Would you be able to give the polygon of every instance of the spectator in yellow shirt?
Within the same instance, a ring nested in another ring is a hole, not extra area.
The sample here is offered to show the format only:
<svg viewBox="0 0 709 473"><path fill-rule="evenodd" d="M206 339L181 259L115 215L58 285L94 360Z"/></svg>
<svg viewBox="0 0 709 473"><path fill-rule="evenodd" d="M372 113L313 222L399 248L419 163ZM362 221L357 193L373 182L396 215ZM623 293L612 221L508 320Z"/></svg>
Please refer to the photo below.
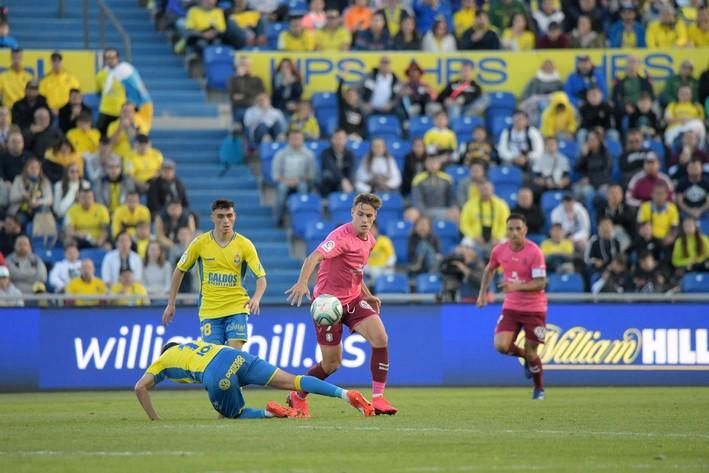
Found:
<svg viewBox="0 0 709 473"><path fill-rule="evenodd" d="M578 124L575 116L576 112L566 93L562 92L556 92L551 95L549 104L542 114L540 133L546 137L554 137L560 140L567 139L573 140L578 127Z"/></svg>
<svg viewBox="0 0 709 473"><path fill-rule="evenodd" d="M125 173L133 178L137 185L140 192L147 192L149 182L158 175L164 158L160 151L152 147L149 137L140 133L136 138L136 143L134 149L124 157L124 169Z"/></svg>
<svg viewBox="0 0 709 473"><path fill-rule="evenodd" d="M369 256L368 262L365 268L365 274L372 280L376 280L380 275L394 274L397 259L394 247L392 241L386 236L379 233L376 223L372 225L371 232L375 239L375 244Z"/></svg>
<svg viewBox="0 0 709 473"><path fill-rule="evenodd" d="M691 87L687 85L679 86L677 94L677 101L669 103L665 111L665 121L667 125L664 137L666 146L672 148L674 142L683 132L692 131L696 133L699 143L704 143L706 133L706 129L704 123L704 112L701 105L692 101L692 92Z"/></svg>
<svg viewBox="0 0 709 473"><path fill-rule="evenodd" d="M352 43L352 36L350 32L341 25L341 21L340 14L338 10L333 9L326 12L326 23L323 28L315 32L315 50L324 51L349 51Z"/></svg>
<svg viewBox="0 0 709 473"><path fill-rule="evenodd" d="M89 187L83 187L79 189L78 202L72 205L66 213L64 220L64 229L65 237L69 239L74 239L77 241L79 248L106 247L110 248L108 241L108 228L110 221L108 209L103 205L95 202L93 190Z"/></svg>
<svg viewBox="0 0 709 473"><path fill-rule="evenodd" d="M646 44L648 49L653 49L683 47L687 46L688 42L687 28L684 22L677 19L674 8L668 5L666 5L661 8L660 18L651 22L648 26L646 32Z"/></svg>
<svg viewBox="0 0 709 473"><path fill-rule="evenodd" d="M691 217L686 217L682 222L681 230L678 238L674 243L672 254L672 265L676 268L676 273L679 277L686 272L690 271L705 272L709 272L709 237L703 234L695 219Z"/></svg>
<svg viewBox="0 0 709 473"><path fill-rule="evenodd" d="M11 110L15 102L19 100L24 96L27 83L33 79L33 75L25 70L22 64L23 54L22 49L18 48L12 50L11 55L11 67L0 75L0 94L2 98L2 105Z"/></svg>
<svg viewBox="0 0 709 473"><path fill-rule="evenodd" d="M456 38L461 38L464 32L473 27L476 13L476 4L475 0L462 0L460 9L453 15L453 27Z"/></svg>
<svg viewBox="0 0 709 473"><path fill-rule="evenodd" d="M56 116L61 108L68 103L71 89L80 89L80 84L77 78L73 75L65 71L63 65L63 56L58 52L54 52L51 56L52 70L40 81L40 94L46 97L49 106L53 114Z"/></svg>
<svg viewBox="0 0 709 473"><path fill-rule="evenodd" d="M234 5L228 17L227 22L226 36L229 43L237 49L241 49L245 46L259 46L267 43L266 30L266 16L259 11L249 7L247 0L235 0Z"/></svg>
<svg viewBox="0 0 709 473"><path fill-rule="evenodd" d="M114 239L121 233L126 232L132 237L136 234L136 226L141 222L151 222L151 213L146 206L140 204L140 197L137 191L130 191L126 197L126 203L120 206L114 211L111 226Z"/></svg>
<svg viewBox="0 0 709 473"><path fill-rule="evenodd" d="M564 233L563 226L559 223L551 224L550 239L545 239L541 244L541 249L546 261L548 272L551 273L561 270L570 269L573 273L573 266L572 262L574 254L574 247L572 239L564 238Z"/></svg>
<svg viewBox="0 0 709 473"><path fill-rule="evenodd" d="M106 48L103 53L103 69L99 71L96 77L96 84L97 92L100 96L99 111L99 115L96 126L103 136L107 134L107 129L110 124L120 116L123 104L126 102L126 91L121 81L115 80L110 81L110 87L105 91L109 76L114 68L120 64L120 57L117 49L113 48Z"/></svg>
<svg viewBox="0 0 709 473"><path fill-rule="evenodd" d="M107 288L104 282L99 278L95 277L95 268L92 259L85 259L81 261L80 276L69 281L65 287L65 292L67 295L82 296L98 296L107 294ZM101 299L87 299L77 298L74 302L74 306L96 306L101 303Z"/></svg>
<svg viewBox="0 0 709 473"><path fill-rule="evenodd" d="M534 49L536 38L534 34L530 30L527 17L524 13L516 13L512 18L510 26L504 30L501 39L502 47L507 50L518 51L525 51Z"/></svg>
<svg viewBox="0 0 709 473"><path fill-rule="evenodd" d="M381 8L379 11L385 18L390 37L393 38L399 33L400 29L401 20L406 17L411 15L411 13L406 7L402 6L400 0L385 0L381 2Z"/></svg>
<svg viewBox="0 0 709 473"><path fill-rule="evenodd" d="M148 297L147 289L139 282L134 281L132 271L128 268L124 268L120 271L119 281L111 287L110 295L120 295L126 297L113 300L113 305L124 306L140 306L149 305L150 301Z"/></svg>
<svg viewBox="0 0 709 473"><path fill-rule="evenodd" d="M215 44L219 44L226 30L226 23L224 13L221 9L216 7L217 0L200 0L199 5L193 6L188 10L185 22L186 34L185 45L190 54L202 55L201 54L205 47Z"/></svg>
<svg viewBox="0 0 709 473"><path fill-rule="evenodd" d="M642 204L638 212L638 222L642 224L648 221L651 225L653 238L661 240L661 244L665 247L670 248L674 242L679 225L679 213L675 204L669 201L669 192L666 184L662 182L658 182L653 189L652 194L652 199Z"/></svg>
<svg viewBox="0 0 709 473"><path fill-rule="evenodd" d="M92 127L92 117L90 112L81 111L76 121L77 127L69 130L66 136L69 141L78 155L83 157L85 153L90 154L98 153L100 142L100 132L96 129Z"/></svg>
<svg viewBox="0 0 709 473"><path fill-rule="evenodd" d="M281 32L278 39L278 50L283 51L315 51L315 37L313 32L304 29L301 22L302 16L300 15L291 15L289 18L289 29Z"/></svg>
<svg viewBox="0 0 709 473"><path fill-rule="evenodd" d="M510 213L507 203L495 195L492 183L486 181L479 186L479 198L470 200L465 204L461 213L460 224L460 229L467 241L475 243L478 247L489 249L505 239L506 231L506 220Z"/></svg>
<svg viewBox="0 0 709 473"><path fill-rule="evenodd" d="M118 119L109 124L106 135L110 138L115 154L123 159L131 152L133 142L138 135L145 132L143 122L140 115L136 114L135 104L130 103L125 103L121 108L120 115Z"/></svg>
<svg viewBox="0 0 709 473"><path fill-rule="evenodd" d="M150 221L140 221L136 226L136 232L135 236L134 241L136 248L136 252L140 257L141 259L145 259L149 243L155 239L153 235L151 235L150 230Z"/></svg>
<svg viewBox="0 0 709 473"><path fill-rule="evenodd" d="M58 143L46 151L43 166L43 170L46 176L54 183L62 179L66 169L71 165L76 165L79 169L80 175L84 176L84 160L82 156L77 153L72 145L66 138L62 138Z"/></svg>
<svg viewBox="0 0 709 473"><path fill-rule="evenodd" d="M299 130L303 133L305 140L318 140L320 137L320 129L318 123L313 114L312 106L309 100L301 100L298 104L296 111L292 116L289 126L289 130Z"/></svg>
<svg viewBox="0 0 709 473"><path fill-rule="evenodd" d="M426 132L424 136L424 144L426 148L437 153L441 152L454 153L458 147L457 138L455 134L448 126L449 122L447 113L441 110L436 113L434 120L435 126Z"/></svg>
<svg viewBox="0 0 709 473"><path fill-rule="evenodd" d="M688 33L689 40L689 44L694 47L705 47L709 46L709 10L706 6L698 10L696 23L690 26Z"/></svg>

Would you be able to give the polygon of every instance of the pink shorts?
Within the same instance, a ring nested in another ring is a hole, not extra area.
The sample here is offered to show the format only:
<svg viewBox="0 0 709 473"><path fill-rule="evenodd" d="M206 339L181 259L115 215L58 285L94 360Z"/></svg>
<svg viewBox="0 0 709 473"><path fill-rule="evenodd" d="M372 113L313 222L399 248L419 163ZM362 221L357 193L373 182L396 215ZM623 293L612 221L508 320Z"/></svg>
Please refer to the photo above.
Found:
<svg viewBox="0 0 709 473"><path fill-rule="evenodd" d="M331 326L320 326L315 324L317 339L319 345L335 346L341 343L343 328L343 324L347 326L351 332L355 332L358 324L369 317L378 315L377 311L367 302L361 296L347 304L343 304L343 315L341 321Z"/></svg>
<svg viewBox="0 0 709 473"><path fill-rule="evenodd" d="M520 330L524 329L526 339L540 344L544 343L546 330L546 312L523 312L506 309L503 309L502 313L496 325L495 334L502 332L513 332L516 337Z"/></svg>

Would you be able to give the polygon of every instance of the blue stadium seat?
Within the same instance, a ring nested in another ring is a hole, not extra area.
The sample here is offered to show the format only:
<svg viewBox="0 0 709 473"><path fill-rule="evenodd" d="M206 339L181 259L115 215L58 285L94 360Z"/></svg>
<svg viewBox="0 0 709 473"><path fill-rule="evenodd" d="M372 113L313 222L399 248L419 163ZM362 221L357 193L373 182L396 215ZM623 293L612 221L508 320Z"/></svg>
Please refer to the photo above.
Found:
<svg viewBox="0 0 709 473"><path fill-rule="evenodd" d="M404 159L407 154L411 151L411 144L409 140L404 140L396 138L397 139L388 139L386 145L387 145L387 149L396 161L400 171L403 171L404 163Z"/></svg>
<svg viewBox="0 0 709 473"><path fill-rule="evenodd" d="M709 234L709 214L705 213L699 221L698 224L702 231L702 233L706 235Z"/></svg>
<svg viewBox="0 0 709 473"><path fill-rule="evenodd" d="M379 137L385 138L394 137L401 137L401 125L397 117L392 115L374 115L367 118L367 127L370 138Z"/></svg>
<svg viewBox="0 0 709 473"><path fill-rule="evenodd" d="M512 126L512 116L505 111L498 113L493 111L491 114L486 115L488 127L488 130L494 141L496 144L498 142L503 131L508 128Z"/></svg>
<svg viewBox="0 0 709 473"><path fill-rule="evenodd" d="M613 160L616 161L619 159L623 151L623 147L621 143L615 140L610 139L606 138L605 143L607 149Z"/></svg>
<svg viewBox="0 0 709 473"><path fill-rule="evenodd" d="M542 234L529 234L528 233L527 238L538 245L542 245L540 244L547 238L546 235Z"/></svg>
<svg viewBox="0 0 709 473"><path fill-rule="evenodd" d="M496 186L504 184L511 184L518 187L521 186L523 179L522 171L517 167L513 166L497 166L490 168L488 174L488 180Z"/></svg>
<svg viewBox="0 0 709 473"><path fill-rule="evenodd" d="M92 112L92 116L93 124L97 122L99 114L99 110L100 98L97 94L93 93L83 94L83 102L86 106L90 108Z"/></svg>
<svg viewBox="0 0 709 473"><path fill-rule="evenodd" d="M427 116L418 116L412 118L409 123L409 132L411 139L422 138L426 132L434 126L433 122L431 118Z"/></svg>
<svg viewBox="0 0 709 473"><path fill-rule="evenodd" d="M417 293L424 294L437 294L441 292L442 288L442 283L441 278L439 274L432 273L430 274L422 274L417 276L416 281L416 287Z"/></svg>
<svg viewBox="0 0 709 473"><path fill-rule="evenodd" d="M517 193L520 187L517 185L507 183L503 183L495 187L495 194L506 202L510 209L516 206L517 198Z"/></svg>
<svg viewBox="0 0 709 473"><path fill-rule="evenodd" d="M413 226L411 222L404 220L392 220L388 221L384 221L380 224L380 228L383 234L387 235L392 241L397 258L397 263L404 263L408 262L408 253L407 248L408 238L411 232Z"/></svg>
<svg viewBox="0 0 709 473"><path fill-rule="evenodd" d="M229 46L211 46L205 48L203 52L203 60L206 78L207 88L226 92L228 79L233 76L235 71L233 54L235 49Z"/></svg>
<svg viewBox="0 0 709 473"><path fill-rule="evenodd" d="M304 236L306 244L306 249L308 254L315 250L320 243L325 239L332 229L332 225L326 221L322 220L316 220L307 223L305 227Z"/></svg>
<svg viewBox="0 0 709 473"><path fill-rule="evenodd" d="M366 141L347 141L347 148L355 155L355 160L356 168L358 168L360 163L370 150L370 142Z"/></svg>
<svg viewBox="0 0 709 473"><path fill-rule="evenodd" d="M330 143L326 140L313 140L305 142L306 147L312 152L318 164L318 167L320 167L321 163L320 157L322 152L330 146Z"/></svg>
<svg viewBox="0 0 709 473"><path fill-rule="evenodd" d="M339 124L339 120L338 113L337 109L329 109L325 108L327 109L315 110L314 114L320 128L321 136L331 136L337 129Z"/></svg>
<svg viewBox="0 0 709 473"><path fill-rule="evenodd" d="M709 273L702 273L692 272L684 275L681 281L681 288L683 293L705 293L709 292Z"/></svg>
<svg viewBox="0 0 709 473"><path fill-rule="evenodd" d="M469 167L462 165L450 165L445 168L445 172L453 178L456 189L460 181L467 178L469 175Z"/></svg>
<svg viewBox="0 0 709 473"><path fill-rule="evenodd" d="M457 136L459 144L471 141L473 130L479 126L484 126L484 122L482 118L478 117L460 117L452 121L451 128Z"/></svg>
<svg viewBox="0 0 709 473"><path fill-rule="evenodd" d="M397 192L387 192L378 194L382 201L382 206L378 212L378 219L382 221L400 220L403 214L404 204L402 196Z"/></svg>
<svg viewBox="0 0 709 473"><path fill-rule="evenodd" d="M576 141L570 140L559 140L558 144L559 152L561 153L569 159L569 163L572 167L578 159L580 152Z"/></svg>
<svg viewBox="0 0 709 473"><path fill-rule="evenodd" d="M312 106L315 111L327 108L336 110L338 107L338 102L336 93L328 92L313 92L311 99Z"/></svg>
<svg viewBox="0 0 709 473"><path fill-rule="evenodd" d="M261 167L261 174L265 183L270 185L274 184L273 178L271 172L273 158L278 151L286 146L286 143L275 142L270 143L263 143L259 145L259 156Z"/></svg>
<svg viewBox="0 0 709 473"><path fill-rule="evenodd" d="M289 196L287 204L290 215L290 220L294 235L298 238L304 238L306 226L308 222L322 219L322 212L320 198L319 194L313 193L308 194L294 194Z"/></svg>
<svg viewBox="0 0 709 473"><path fill-rule="evenodd" d="M375 282L375 294L405 294L410 292L407 277L401 274L395 274L391 275L383 275L377 278Z"/></svg>
<svg viewBox="0 0 709 473"><path fill-rule="evenodd" d="M548 280L547 291L551 293L579 293L584 292L584 284L583 279L580 274L576 273L570 274L553 274L548 276Z"/></svg>
<svg viewBox="0 0 709 473"><path fill-rule="evenodd" d="M459 243L461 239L458 227L454 223L447 221L440 220L433 223L433 232L439 240L441 248L441 254L445 255L451 252Z"/></svg>
<svg viewBox="0 0 709 473"><path fill-rule="evenodd" d="M662 167L663 169L666 162L666 150L663 142L657 139L650 139L644 141L643 146L650 149L656 153L660 161Z"/></svg>
<svg viewBox="0 0 709 473"><path fill-rule="evenodd" d="M511 114L517 107L515 94L508 92L496 92L488 95L489 99L489 103L486 111L493 110L503 110Z"/></svg>
<svg viewBox="0 0 709 473"><path fill-rule="evenodd" d="M563 198L564 193L556 191L547 191L542 194L540 203L542 210L545 214L551 212L556 206L560 204Z"/></svg>
<svg viewBox="0 0 709 473"><path fill-rule="evenodd" d="M334 192L329 194L327 199L330 218L333 226L345 223L351 220L351 208L354 197L354 193Z"/></svg>
<svg viewBox="0 0 709 473"><path fill-rule="evenodd" d="M267 22L266 34L268 43L270 49L276 50L280 33L288 28L288 22L282 22L280 23L276 22Z"/></svg>
<svg viewBox="0 0 709 473"><path fill-rule="evenodd" d="M107 252L106 250L98 248L87 248L80 250L80 259L91 259L95 265L96 274L101 274L101 266L104 258Z"/></svg>

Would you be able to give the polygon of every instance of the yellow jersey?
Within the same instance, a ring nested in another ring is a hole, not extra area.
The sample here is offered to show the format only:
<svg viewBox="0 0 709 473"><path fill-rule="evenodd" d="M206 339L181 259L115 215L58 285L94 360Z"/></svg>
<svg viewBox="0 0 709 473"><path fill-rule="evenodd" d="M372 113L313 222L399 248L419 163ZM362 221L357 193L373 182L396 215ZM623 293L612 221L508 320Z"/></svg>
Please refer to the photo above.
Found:
<svg viewBox="0 0 709 473"><path fill-rule="evenodd" d="M672 102L666 107L665 114L666 119L684 118L685 119L704 119L704 112L701 106L697 103L676 102ZM676 123L667 127L670 129L682 125L681 123Z"/></svg>
<svg viewBox="0 0 709 473"><path fill-rule="evenodd" d="M448 128L432 128L425 133L424 138L424 143L427 148L432 146L439 150L456 150L458 146L457 142L457 138L454 132Z"/></svg>
<svg viewBox="0 0 709 473"><path fill-rule="evenodd" d="M45 160L58 164L64 168L66 168L73 164L77 165L79 171L82 176L84 175L84 160L82 156L75 152L63 153L59 153L55 154L53 149L48 149L45 153Z"/></svg>
<svg viewBox="0 0 709 473"><path fill-rule="evenodd" d="M65 287L65 293L69 295L105 295L107 292L107 288L105 284L101 279L94 277L89 282L85 282L82 278L76 277L70 281ZM95 306L99 304L99 300L86 300L78 299L73 303L77 306Z"/></svg>
<svg viewBox="0 0 709 473"><path fill-rule="evenodd" d="M111 226L112 230L112 235L114 238L123 231L125 231L133 237L135 234L137 225L142 222L151 222L151 214L149 210L146 206L139 204L134 211L131 211L125 203L116 208L114 212Z"/></svg>
<svg viewBox="0 0 709 473"><path fill-rule="evenodd" d="M490 227L491 239L500 241L505 238L506 230L506 220L510 213L509 208L505 201L493 195L490 200L485 202L480 199L469 200L464 206L461 213L460 224L460 231L467 237L475 239L483 237L483 227Z"/></svg>
<svg viewBox="0 0 709 473"><path fill-rule="evenodd" d="M127 133L122 131L117 142L114 146L113 150L115 154L123 159L132 151L132 145L131 140ZM133 126L136 130L136 134L147 134L147 128L141 115L135 113L134 118ZM109 138L113 136L120 126L120 118L110 123L107 129L107 135Z"/></svg>
<svg viewBox="0 0 709 473"><path fill-rule="evenodd" d="M302 51L313 51L315 48L315 38L313 32L305 30L298 36L294 36L288 31L281 32L278 41L278 50L283 51L291 51L295 52Z"/></svg>
<svg viewBox="0 0 709 473"><path fill-rule="evenodd" d="M200 282L199 314L200 320L220 318L237 314L248 314L247 303L249 299L248 293L242 284L247 265L256 278L265 277L265 272L259 260L256 249L251 241L236 232L227 246L222 247L216 242L211 231L197 237L192 241L179 261L177 267L180 271L189 272L196 262L199 268Z"/></svg>
<svg viewBox="0 0 709 473"><path fill-rule="evenodd" d="M688 39L687 32L687 28L684 22L680 20L675 21L674 26L670 27L663 25L660 20L653 20L648 26L646 32L646 43L648 49L684 47L687 43Z"/></svg>
<svg viewBox="0 0 709 473"><path fill-rule="evenodd" d="M151 238L147 238L149 239L136 239L135 241L136 247L136 251L142 260L146 257L147 252L147 248L150 242L151 242Z"/></svg>
<svg viewBox="0 0 709 473"><path fill-rule="evenodd" d="M228 349L228 346L211 344L197 340L172 347L165 352L147 368L146 372L154 376L154 383L157 384L167 379L180 383L202 383L202 377L209 364L221 350Z"/></svg>
<svg viewBox="0 0 709 473"><path fill-rule="evenodd" d="M75 203L68 210L64 218L64 224L72 227L74 231L89 234L95 241L99 238L103 230L108 227L110 220L108 209L104 205L97 203L93 203L86 211L79 203Z"/></svg>
<svg viewBox="0 0 709 473"><path fill-rule="evenodd" d="M47 100L49 107L53 110L58 110L68 103L71 89L80 89L80 83L76 77L64 71L57 74L50 72L40 81L39 87L39 91Z"/></svg>
<svg viewBox="0 0 709 473"><path fill-rule="evenodd" d="M104 92L104 86L107 80L110 71L108 68L104 68L96 75L97 91L101 96L99 107L99 112L106 115L119 117L122 105L126 102L126 94L125 89L121 81L117 80L112 81L110 90Z"/></svg>
<svg viewBox="0 0 709 473"><path fill-rule="evenodd" d="M16 102L24 97L26 85L34 76L30 73L23 69L17 72L11 68L0 74L0 93L2 96L2 104L10 110L11 110L15 102Z"/></svg>
<svg viewBox="0 0 709 473"><path fill-rule="evenodd" d="M688 34L690 40L694 47L705 47L709 46L709 30L704 31L700 27L695 24L690 27Z"/></svg>
<svg viewBox="0 0 709 473"><path fill-rule="evenodd" d="M545 239L541 244L541 248L542 252L545 256L558 255L568 255L572 256L574 252L573 242L568 239L562 239L558 244L551 239Z"/></svg>
<svg viewBox="0 0 709 473"><path fill-rule="evenodd" d="M115 305L124 306L141 306L150 304L146 288L141 284L137 282L133 282L130 286L126 287L120 282L113 285L110 292L112 295L141 296L134 299L132 298L120 299L112 301Z"/></svg>
<svg viewBox="0 0 709 473"><path fill-rule="evenodd" d="M157 176L164 159L162 153L158 150L154 148L148 148L144 155L138 154L136 150L132 150L125 155L123 161L124 171L129 175L133 177L136 182L145 183Z"/></svg>
<svg viewBox="0 0 709 473"><path fill-rule="evenodd" d="M197 6L194 6L188 10L185 22L185 27L189 30L200 32L213 28L219 32L222 33L226 31L226 24L223 10L219 8L214 8L207 10Z"/></svg>
<svg viewBox="0 0 709 473"><path fill-rule="evenodd" d="M656 209L651 201L643 203L640 207L638 215L638 222L643 223L650 222L652 230L653 237L659 239L663 239L668 236L673 227L679 226L679 213L675 204L671 202L667 202L664 209L660 210Z"/></svg>
<svg viewBox="0 0 709 473"><path fill-rule="evenodd" d="M261 16L260 12L251 10L231 14L229 18L232 21L241 28L254 28L257 26Z"/></svg>
<svg viewBox="0 0 709 473"><path fill-rule="evenodd" d="M78 128L74 128L69 130L66 136L67 139L72 145L79 156L83 156L84 153L94 153L98 152L100 141L100 132L96 129L91 128L87 130L85 130Z"/></svg>
<svg viewBox="0 0 709 473"><path fill-rule="evenodd" d="M476 14L476 10L475 6L470 8L462 8L453 15L453 25L454 33L457 38L461 38L464 32L473 27Z"/></svg>
<svg viewBox="0 0 709 473"><path fill-rule="evenodd" d="M345 28L339 27L333 32L324 29L315 31L315 45L317 50L326 51L342 51L346 45L348 50L352 42L352 34Z"/></svg>
<svg viewBox="0 0 709 473"><path fill-rule="evenodd" d="M375 241L375 244L371 252L367 263L369 267L378 268L385 267L395 255L395 250L391 239L384 235L378 235Z"/></svg>

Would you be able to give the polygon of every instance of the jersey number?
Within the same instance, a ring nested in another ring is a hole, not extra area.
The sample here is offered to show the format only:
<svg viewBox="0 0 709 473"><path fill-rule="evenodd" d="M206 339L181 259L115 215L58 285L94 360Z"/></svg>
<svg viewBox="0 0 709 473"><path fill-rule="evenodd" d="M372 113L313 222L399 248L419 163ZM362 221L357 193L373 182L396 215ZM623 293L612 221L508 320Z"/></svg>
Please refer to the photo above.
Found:
<svg viewBox="0 0 709 473"><path fill-rule="evenodd" d="M190 348L194 351L195 351L197 356L203 356L209 352L212 348L212 346L210 345L206 345L200 348L197 344L191 343L187 343L182 345L183 348Z"/></svg>

